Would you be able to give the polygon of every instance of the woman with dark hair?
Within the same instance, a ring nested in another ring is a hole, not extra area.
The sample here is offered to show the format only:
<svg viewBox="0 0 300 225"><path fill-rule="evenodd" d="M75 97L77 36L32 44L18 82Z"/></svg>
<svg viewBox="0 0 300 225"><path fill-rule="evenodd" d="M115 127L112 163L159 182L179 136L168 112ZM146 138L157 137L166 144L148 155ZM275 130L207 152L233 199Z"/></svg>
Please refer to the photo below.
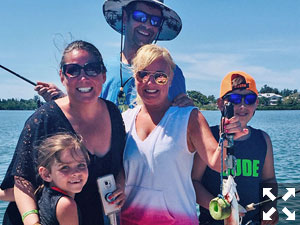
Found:
<svg viewBox="0 0 300 225"><path fill-rule="evenodd" d="M125 143L125 132L123 122L119 111L114 104L98 97L102 91L102 86L106 79L106 69L103 62L101 54L95 46L85 41L74 41L67 46L63 54L60 65L60 79L62 83L66 88L67 96L48 103L39 108L26 122L18 142L13 159L9 167L5 177L1 185L2 190L8 189L14 187L14 196L16 203L11 202L7 209L3 224L22 224L20 215L22 215L24 224L34 224L39 222L39 218L36 213L37 207L34 191L42 182L37 179L36 162L37 153L34 147L45 138L58 132L68 132L73 134L82 136L84 144L88 150L89 156L91 161L88 168L89 172L89 177L87 183L79 194L76 194L75 199L81 211L82 219L83 224L87 225L104 224L103 219L101 202L96 182L98 177L108 174L113 174L116 179L119 186L123 187L121 178L123 174L122 160L123 150ZM125 197L120 188L115 192L114 197L118 197L116 201L121 208Z"/></svg>

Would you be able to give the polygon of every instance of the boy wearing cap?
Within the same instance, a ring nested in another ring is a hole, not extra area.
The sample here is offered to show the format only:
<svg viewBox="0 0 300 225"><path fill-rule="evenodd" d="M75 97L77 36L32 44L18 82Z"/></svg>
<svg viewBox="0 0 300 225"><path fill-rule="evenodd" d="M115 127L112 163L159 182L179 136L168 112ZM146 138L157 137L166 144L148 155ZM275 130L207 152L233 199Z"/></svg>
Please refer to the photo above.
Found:
<svg viewBox="0 0 300 225"><path fill-rule="evenodd" d="M163 0L106 0L103 5L103 13L108 24L116 31L121 34L121 51L120 55L106 65L107 71L107 78L102 89L101 97L115 103L119 108L121 112L132 106L136 98L136 93L134 80L132 76L131 65L131 61L138 49L142 46L160 40L171 40L177 37L181 30L182 26L181 20L177 13L166 5ZM185 79L180 68L176 66L172 83L169 92L169 99L178 105L192 104L191 100L186 97ZM64 93L53 84L41 82L34 88L47 102L55 98L64 96ZM124 48L123 45L123 36L124 38Z"/></svg>
<svg viewBox="0 0 300 225"><path fill-rule="evenodd" d="M231 102L234 106L234 116L238 116L243 129L248 128L249 134L239 138L234 141L234 155L236 158L236 171L234 179L237 185L237 189L240 199L239 204L245 207L249 204L254 203L259 203L262 199L262 187L273 187L272 192L277 195L277 184L275 176L272 144L269 135L261 130L248 126L248 122L250 121L254 114L258 104L258 93L254 79L247 73L240 71L234 71L227 74L222 81L221 85L220 96L217 102L219 110L223 111L225 102ZM200 224L223 224L223 221L216 221L210 215L208 209L210 200L217 196L220 192L220 174L207 167L204 162L200 162L201 167L194 168L192 174L193 181L197 197L197 202L200 206L200 214L199 218ZM271 207L276 207L276 202L271 202L271 205L259 207L252 211L248 211L243 218L243 224L276 224L278 221L278 215L277 210L272 217L273 221L262 221L262 211L268 212ZM220 135L219 126L212 126L211 130L217 141ZM226 176L230 174L234 176L234 171L229 169L227 175L224 171L223 175ZM199 162L202 159L197 155L194 160ZM247 222L252 221L252 223Z"/></svg>

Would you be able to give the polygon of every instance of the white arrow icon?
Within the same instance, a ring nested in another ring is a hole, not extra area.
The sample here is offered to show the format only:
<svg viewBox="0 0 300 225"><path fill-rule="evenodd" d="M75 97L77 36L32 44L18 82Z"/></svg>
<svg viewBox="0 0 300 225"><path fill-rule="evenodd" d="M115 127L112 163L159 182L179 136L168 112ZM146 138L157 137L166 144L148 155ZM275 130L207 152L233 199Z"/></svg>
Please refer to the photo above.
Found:
<svg viewBox="0 0 300 225"><path fill-rule="evenodd" d="M273 220L270 218L276 210L273 206L266 214L263 210L263 220Z"/></svg>
<svg viewBox="0 0 300 225"><path fill-rule="evenodd" d="M266 195L273 201L277 198L271 193L271 189L273 188L263 188L263 197Z"/></svg>
<svg viewBox="0 0 300 225"><path fill-rule="evenodd" d="M295 220L295 211L292 213L285 207L281 210L289 217L285 220Z"/></svg>
<svg viewBox="0 0 300 225"><path fill-rule="evenodd" d="M285 202L292 194L295 198L295 188L286 188L288 191L282 198Z"/></svg>

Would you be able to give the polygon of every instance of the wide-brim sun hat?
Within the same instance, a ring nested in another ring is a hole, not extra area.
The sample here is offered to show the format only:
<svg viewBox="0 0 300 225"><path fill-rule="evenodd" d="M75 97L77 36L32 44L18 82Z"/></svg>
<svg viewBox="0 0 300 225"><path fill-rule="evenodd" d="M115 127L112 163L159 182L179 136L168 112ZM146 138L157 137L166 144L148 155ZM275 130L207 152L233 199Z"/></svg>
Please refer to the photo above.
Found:
<svg viewBox="0 0 300 225"><path fill-rule="evenodd" d="M258 91L256 87L256 83L253 77L245 72L241 71L233 71L229 73L223 78L223 79L221 83L220 92L220 98L224 97L226 94L236 89L244 89L249 90L253 92L257 95L258 95ZM233 87L232 85L232 81L237 75L244 77L246 84L242 84L237 87Z"/></svg>
<svg viewBox="0 0 300 225"><path fill-rule="evenodd" d="M182 22L180 18L176 12L164 4L164 0L106 0L103 5L103 13L106 20L109 25L115 30L121 34L122 24L122 9L132 2L147 2L155 4L162 9L162 14L164 19L163 24L157 40L171 40L175 38L180 32L182 28Z"/></svg>

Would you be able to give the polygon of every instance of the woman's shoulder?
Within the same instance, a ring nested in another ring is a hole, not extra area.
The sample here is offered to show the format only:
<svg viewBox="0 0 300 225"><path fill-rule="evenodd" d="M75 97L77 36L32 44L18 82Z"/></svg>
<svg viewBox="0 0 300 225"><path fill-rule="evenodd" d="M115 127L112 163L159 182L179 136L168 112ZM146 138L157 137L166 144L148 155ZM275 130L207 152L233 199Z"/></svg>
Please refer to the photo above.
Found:
<svg viewBox="0 0 300 225"><path fill-rule="evenodd" d="M183 112L189 112L190 110L190 112L194 111L198 112L199 111L198 107L194 106L187 106L181 107L177 106L173 106L170 108L176 108L176 110Z"/></svg>
<svg viewBox="0 0 300 225"><path fill-rule="evenodd" d="M104 102L111 117L116 115L121 117L121 115L120 111L116 105L116 104L111 101L101 97L99 97L98 100Z"/></svg>
<svg viewBox="0 0 300 225"><path fill-rule="evenodd" d="M171 106L167 112L168 114L173 115L177 114L178 115L186 115L186 114L191 116L192 113L195 113L199 111L197 107L195 106L186 106L182 107L178 106Z"/></svg>
<svg viewBox="0 0 300 225"><path fill-rule="evenodd" d="M33 116L40 116L40 117L44 116L48 116L50 114L57 114L60 109L56 103L54 102L56 101L50 101L45 103L35 111L32 115Z"/></svg>
<svg viewBox="0 0 300 225"><path fill-rule="evenodd" d="M141 107L140 105L137 106L131 109L127 109L126 111L122 113L122 117L125 125L126 131L126 133L133 122L134 122L135 118Z"/></svg>
<svg viewBox="0 0 300 225"><path fill-rule="evenodd" d="M118 136L120 135L124 135L125 137L125 131L124 122L122 118L121 114L117 106L112 102L108 100L103 99L101 98L105 103L107 107L109 114L112 128L113 134Z"/></svg>
<svg viewBox="0 0 300 225"><path fill-rule="evenodd" d="M44 104L40 107L32 114L27 119L25 124L31 123L36 124L40 124L38 123L42 120L51 118L51 114L52 115L57 113L57 108L58 106L53 102L49 102Z"/></svg>
<svg viewBox="0 0 300 225"><path fill-rule="evenodd" d="M130 108L126 110L126 111L122 113L122 116L124 120L135 115L140 109L142 107L139 105L135 106L134 108Z"/></svg>
<svg viewBox="0 0 300 225"><path fill-rule="evenodd" d="M118 111L119 113L118 107L111 101L103 98L99 98L100 100L101 102L101 100L104 101L108 109L109 110Z"/></svg>

